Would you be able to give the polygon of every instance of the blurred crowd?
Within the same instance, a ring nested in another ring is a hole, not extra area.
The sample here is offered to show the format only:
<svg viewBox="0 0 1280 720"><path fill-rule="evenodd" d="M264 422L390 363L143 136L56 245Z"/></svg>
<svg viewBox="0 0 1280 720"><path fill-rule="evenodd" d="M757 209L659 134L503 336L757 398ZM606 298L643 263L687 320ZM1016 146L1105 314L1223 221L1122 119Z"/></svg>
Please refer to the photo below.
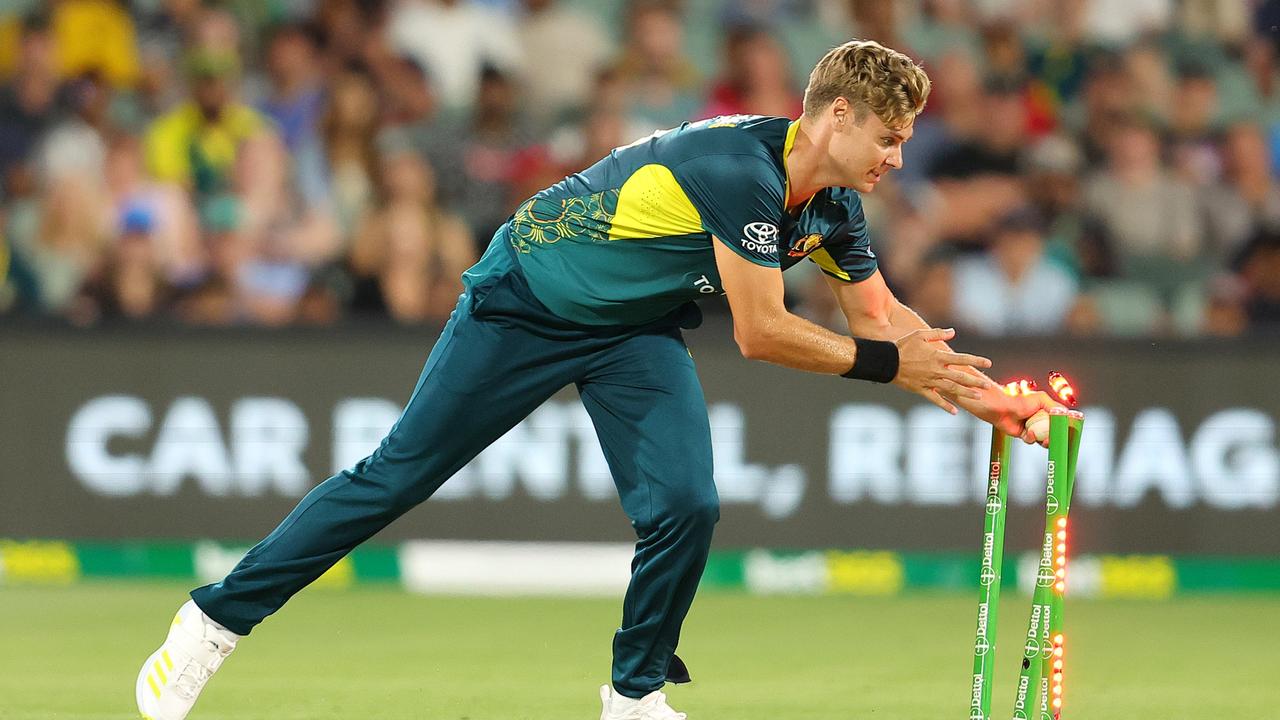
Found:
<svg viewBox="0 0 1280 720"><path fill-rule="evenodd" d="M882 271L895 291L932 323L990 335L1232 336L1280 331L1280 0L192 0L8 0L0 18L0 318L34 315L85 325L124 320L213 325L329 324L356 318L437 324L449 315L461 287L459 278L520 200L640 136L691 119L736 113L798 116L807 70L829 47L854 37L875 39L921 60L935 86L905 153L905 167L864 198ZM788 301L799 313L837 329L843 324L819 273L799 268L787 273Z"/></svg>

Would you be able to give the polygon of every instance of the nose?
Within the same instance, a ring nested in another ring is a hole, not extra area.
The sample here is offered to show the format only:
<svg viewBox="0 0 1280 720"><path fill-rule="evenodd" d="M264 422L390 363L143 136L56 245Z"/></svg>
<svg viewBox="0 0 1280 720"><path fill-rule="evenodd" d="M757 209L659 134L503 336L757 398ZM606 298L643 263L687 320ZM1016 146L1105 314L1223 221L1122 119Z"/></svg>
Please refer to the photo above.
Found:
<svg viewBox="0 0 1280 720"><path fill-rule="evenodd" d="M903 160L901 148L900 146L895 146L890 152L885 160L885 164L894 169L901 169L903 165Z"/></svg>

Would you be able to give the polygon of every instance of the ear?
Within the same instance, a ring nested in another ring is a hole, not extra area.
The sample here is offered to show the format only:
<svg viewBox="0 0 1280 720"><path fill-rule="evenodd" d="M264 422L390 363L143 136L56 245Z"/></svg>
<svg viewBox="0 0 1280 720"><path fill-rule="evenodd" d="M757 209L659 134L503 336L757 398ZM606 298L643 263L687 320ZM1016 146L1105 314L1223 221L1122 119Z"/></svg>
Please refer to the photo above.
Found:
<svg viewBox="0 0 1280 720"><path fill-rule="evenodd" d="M831 112L834 120L837 127L842 127L847 123L853 123L853 115L852 108L847 99L842 96L838 96L832 103L831 108Z"/></svg>

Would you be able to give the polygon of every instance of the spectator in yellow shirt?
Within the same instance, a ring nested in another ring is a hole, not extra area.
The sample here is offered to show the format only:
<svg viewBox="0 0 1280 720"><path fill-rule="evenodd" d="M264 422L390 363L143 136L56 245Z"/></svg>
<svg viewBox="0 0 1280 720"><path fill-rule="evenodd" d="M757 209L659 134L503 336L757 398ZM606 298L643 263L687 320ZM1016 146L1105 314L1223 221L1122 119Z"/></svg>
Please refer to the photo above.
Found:
<svg viewBox="0 0 1280 720"><path fill-rule="evenodd" d="M239 74L239 61L230 51L198 50L187 58L186 65L191 84L191 99L153 122L146 131L146 151L148 167L153 176L162 181L177 183L193 191L199 198L228 189L236 160L246 140L269 130L269 124L259 113L235 99L234 84Z"/></svg>

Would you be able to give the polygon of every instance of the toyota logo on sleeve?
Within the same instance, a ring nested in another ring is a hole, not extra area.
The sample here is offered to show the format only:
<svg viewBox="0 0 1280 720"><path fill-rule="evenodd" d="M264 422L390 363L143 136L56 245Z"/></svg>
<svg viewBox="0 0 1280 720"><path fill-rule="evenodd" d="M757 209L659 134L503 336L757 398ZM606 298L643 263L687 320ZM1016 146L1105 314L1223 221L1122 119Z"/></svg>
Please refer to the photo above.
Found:
<svg viewBox="0 0 1280 720"><path fill-rule="evenodd" d="M743 237L741 241L744 248L753 252L772 254L778 253L777 242L779 231L778 225L768 222L760 221L747 224L743 229Z"/></svg>
<svg viewBox="0 0 1280 720"><path fill-rule="evenodd" d="M752 222L744 227L744 234L747 240L760 243L775 243L779 232L778 226L774 224L766 222Z"/></svg>

